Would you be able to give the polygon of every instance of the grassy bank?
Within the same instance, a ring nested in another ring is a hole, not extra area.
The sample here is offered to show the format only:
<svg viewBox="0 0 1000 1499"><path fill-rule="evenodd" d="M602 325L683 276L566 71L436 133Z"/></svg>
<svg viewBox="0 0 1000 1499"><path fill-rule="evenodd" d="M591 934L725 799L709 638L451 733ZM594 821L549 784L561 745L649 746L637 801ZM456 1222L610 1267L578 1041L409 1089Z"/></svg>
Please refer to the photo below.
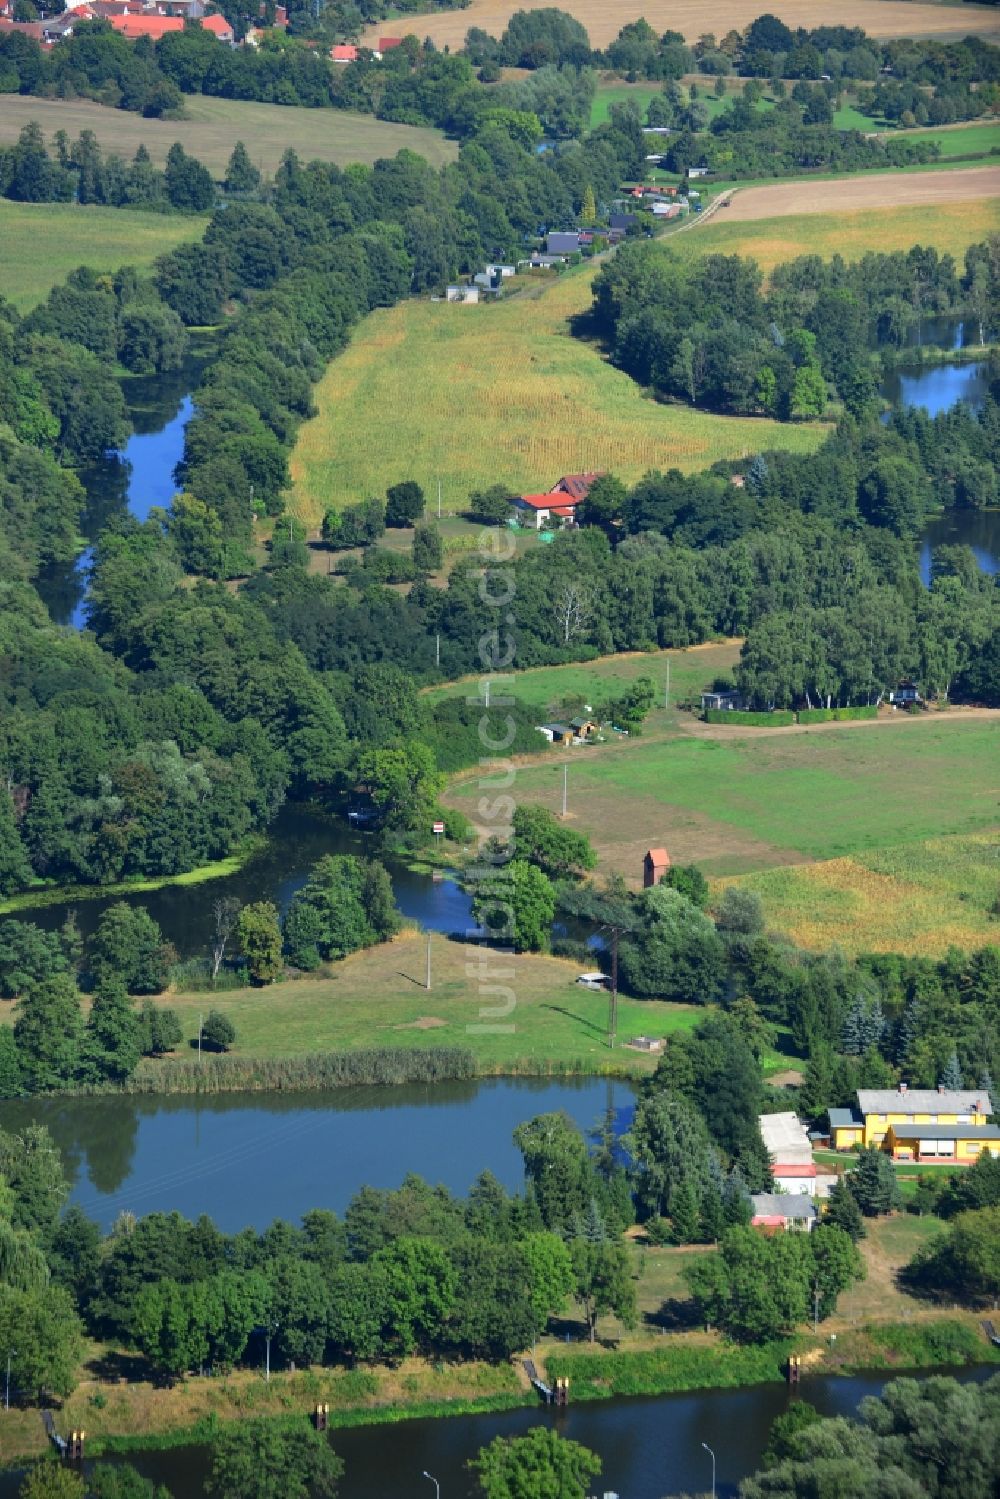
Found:
<svg viewBox="0 0 1000 1499"><path fill-rule="evenodd" d="M19 312L26 313L77 267L85 264L100 272L113 273L125 264L145 269L152 265L155 258L183 242L200 239L209 219L203 217L56 203L29 204L0 199L0 240L4 248L3 294ZM8 122L11 107L27 101L5 95L0 122ZM122 111L104 111L121 119ZM7 139L0 123L0 141Z"/></svg>
<svg viewBox="0 0 1000 1499"><path fill-rule="evenodd" d="M185 886L196 885L235 874L266 845L264 836L253 835L243 841L239 849L231 855L176 875L144 878L104 885L51 886L42 884L0 901L0 917L39 907L154 891L169 886Z"/></svg>

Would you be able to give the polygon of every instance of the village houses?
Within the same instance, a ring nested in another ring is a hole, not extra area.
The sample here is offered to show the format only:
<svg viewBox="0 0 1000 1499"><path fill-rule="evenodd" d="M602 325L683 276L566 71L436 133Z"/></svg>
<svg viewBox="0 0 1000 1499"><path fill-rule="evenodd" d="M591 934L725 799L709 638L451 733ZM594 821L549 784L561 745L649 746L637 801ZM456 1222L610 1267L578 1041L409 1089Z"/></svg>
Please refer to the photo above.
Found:
<svg viewBox="0 0 1000 1499"><path fill-rule="evenodd" d="M878 1146L898 1160L937 1161L971 1164L984 1152L1000 1158L1000 1126L988 1122L994 1108L989 1094L984 1088L951 1090L939 1085L936 1089L911 1089L904 1082L895 1089L858 1090L856 1108L834 1108L829 1110L831 1145L841 1152L862 1146Z"/></svg>

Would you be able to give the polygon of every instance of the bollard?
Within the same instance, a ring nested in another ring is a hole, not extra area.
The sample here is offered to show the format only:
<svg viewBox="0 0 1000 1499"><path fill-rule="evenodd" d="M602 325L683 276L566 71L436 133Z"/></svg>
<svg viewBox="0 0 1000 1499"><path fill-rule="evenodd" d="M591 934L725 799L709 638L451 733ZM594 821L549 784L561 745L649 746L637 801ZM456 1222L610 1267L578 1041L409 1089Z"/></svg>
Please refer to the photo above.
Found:
<svg viewBox="0 0 1000 1499"><path fill-rule="evenodd" d="M795 1385L799 1384L800 1374L801 1356L793 1354L789 1356L787 1372L787 1377L789 1385Z"/></svg>
<svg viewBox="0 0 1000 1499"><path fill-rule="evenodd" d="M65 1456L67 1461L82 1461L84 1456L85 1430L72 1430L69 1440L66 1445Z"/></svg>
<svg viewBox="0 0 1000 1499"><path fill-rule="evenodd" d="M319 1432L324 1432L328 1430L329 1420L329 1404L320 1403L316 1405L314 1413L314 1419L315 1429Z"/></svg>

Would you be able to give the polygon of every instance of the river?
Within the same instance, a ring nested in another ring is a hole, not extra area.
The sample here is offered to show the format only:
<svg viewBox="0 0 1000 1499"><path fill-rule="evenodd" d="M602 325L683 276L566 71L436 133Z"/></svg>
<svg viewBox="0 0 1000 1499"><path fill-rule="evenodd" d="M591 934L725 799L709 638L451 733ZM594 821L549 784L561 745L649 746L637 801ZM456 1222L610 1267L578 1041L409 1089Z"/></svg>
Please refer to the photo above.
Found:
<svg viewBox="0 0 1000 1499"><path fill-rule="evenodd" d="M434 1499L434 1491L424 1474L434 1475L444 1499L458 1499L473 1492L466 1461L496 1436L517 1436L542 1423L592 1448L603 1461L602 1475L591 1483L591 1493L620 1495L622 1499L661 1499L680 1494L707 1494L711 1490L712 1460L705 1446L715 1452L718 1499L734 1499L739 1479L758 1468L774 1418L786 1410L794 1396L783 1384L776 1383L735 1390L625 1399L577 1405L559 1413L539 1406L496 1414L402 1421L391 1426L362 1427L331 1432L331 1443L346 1465L338 1496L344 1499ZM161 1452L135 1452L125 1459L155 1481L165 1483L177 1499L192 1499L201 1492L208 1465L206 1448L194 1446ZM886 1375L872 1373L847 1377L825 1376L802 1380L801 1395L826 1416L852 1415L863 1397L878 1394L887 1382ZM16 1499L17 1477L0 1473L0 1499ZM958 1371L960 1378L982 1379L995 1370Z"/></svg>
<svg viewBox="0 0 1000 1499"><path fill-rule="evenodd" d="M480 1172L489 1169L511 1192L523 1187L522 1162L512 1140L514 1127L537 1114L565 1110L584 1131L595 1127L611 1106L619 1135L630 1124L635 1092L627 1082L590 1078L559 1079L505 1078L394 1087L356 1087L304 1094L262 1093L185 1096L126 1096L38 1099L0 1103L0 1127L16 1131L35 1121L48 1127L72 1183L71 1199L108 1230L120 1212L178 1211L190 1219L208 1213L225 1232L236 1232L249 1224L261 1231L276 1217L295 1222L312 1207L342 1212L362 1185L394 1189L410 1171L464 1196Z"/></svg>

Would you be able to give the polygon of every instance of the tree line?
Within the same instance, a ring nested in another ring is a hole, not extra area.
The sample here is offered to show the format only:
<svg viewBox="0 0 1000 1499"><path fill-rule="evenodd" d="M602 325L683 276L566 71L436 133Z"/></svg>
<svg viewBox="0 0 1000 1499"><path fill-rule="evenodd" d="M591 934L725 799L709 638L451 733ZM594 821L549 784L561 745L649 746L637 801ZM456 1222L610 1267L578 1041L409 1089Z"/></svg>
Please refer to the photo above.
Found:
<svg viewBox="0 0 1000 1499"><path fill-rule="evenodd" d="M159 211L169 210L203 212L212 207L216 199L215 183L207 169L177 142L170 146L163 171L155 168L145 147L139 146L130 164L114 153L104 155L93 131L86 129L73 144L62 129L53 136L54 156L47 148L39 123L32 121L23 127L14 146L0 149L0 196L25 203L68 202ZM241 142L233 152L237 169L259 181L259 176L247 157Z"/></svg>

